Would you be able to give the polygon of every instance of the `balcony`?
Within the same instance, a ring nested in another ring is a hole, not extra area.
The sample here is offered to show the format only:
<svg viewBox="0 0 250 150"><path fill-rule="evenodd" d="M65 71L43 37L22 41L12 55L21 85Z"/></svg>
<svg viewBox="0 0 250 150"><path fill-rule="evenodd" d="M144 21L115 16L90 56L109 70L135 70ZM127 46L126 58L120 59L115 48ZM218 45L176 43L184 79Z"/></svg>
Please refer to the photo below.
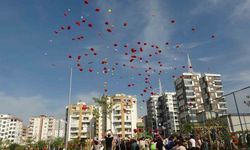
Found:
<svg viewBox="0 0 250 150"><path fill-rule="evenodd" d="M70 130L71 135L72 134L77 133L80 131L78 130Z"/></svg>
<svg viewBox="0 0 250 150"><path fill-rule="evenodd" d="M70 126L73 127L78 127L80 125L77 123L71 123Z"/></svg>
<svg viewBox="0 0 250 150"><path fill-rule="evenodd" d="M123 127L120 125L114 125L114 128L119 129Z"/></svg>
<svg viewBox="0 0 250 150"><path fill-rule="evenodd" d="M114 119L113 122L122 122L122 120L120 119Z"/></svg>
<svg viewBox="0 0 250 150"><path fill-rule="evenodd" d="M132 128L132 125L126 125L123 127L128 128Z"/></svg>
<svg viewBox="0 0 250 150"><path fill-rule="evenodd" d="M121 116L121 112L120 114L113 114L113 116L117 117Z"/></svg>

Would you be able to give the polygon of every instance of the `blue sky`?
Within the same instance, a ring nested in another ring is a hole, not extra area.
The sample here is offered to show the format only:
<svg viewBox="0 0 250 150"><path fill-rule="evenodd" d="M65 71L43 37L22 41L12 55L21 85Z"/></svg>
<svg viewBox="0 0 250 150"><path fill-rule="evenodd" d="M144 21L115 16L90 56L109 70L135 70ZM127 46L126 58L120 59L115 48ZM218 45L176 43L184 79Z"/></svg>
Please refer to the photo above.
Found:
<svg viewBox="0 0 250 150"><path fill-rule="evenodd" d="M171 1L167 0L125 0L121 1L109 0L91 0L87 6L83 4L82 0L21 0L2 0L0 7L0 25L0 67L1 71L0 78L0 113L11 113L26 120L33 115L44 114L64 117L64 109L67 102L69 71L69 66L74 66L75 62L66 58L69 54L75 57L80 54L89 53L89 48L93 46L99 55L85 57L81 62L85 70L81 73L75 66L73 71L73 80L72 99L74 103L80 99L89 103L93 103L92 96L100 96L103 92L103 83L108 82L108 94L121 93L137 95L139 103L138 109L141 116L145 111L145 104L141 102L149 96L139 97L145 86L143 78L137 76L138 72L143 72L147 65L139 62L132 64L138 69L131 69L117 65L114 75L110 73L106 75L102 74L100 60L107 58L110 66L115 62L129 64L128 59L124 54L125 50L122 46L127 43L131 47L138 48L137 41L158 45L162 50L162 54L151 59L150 63L153 68L160 69L156 66L159 59L164 65L162 75L151 74L152 86L155 90L158 86L157 80L161 78L164 90L170 91L174 90L172 75L177 75L186 70L179 67L187 64L186 56L188 52L192 61L194 70L198 72L209 72L222 74L225 93L247 86L250 82L250 52L249 48L250 38L250 2L246 0L237 1L231 0L224 1L220 0L208 0L200 1L192 0L184 2L180 0ZM73 23L82 17L93 24L93 28L88 28L86 24L78 27ZM64 25L71 25L72 29L68 31L63 31L56 35L52 33ZM114 25L112 33L106 33L105 21L109 21L110 25ZM84 35L85 39L81 41L71 41L72 36ZM135 88L127 88L128 83L135 83ZM149 55L150 49L145 48L144 56ZM94 73L88 73L88 68L94 68ZM170 69L179 65L177 71ZM118 43L116 50L112 44ZM100 9L99 13L95 12L96 7ZM174 24L170 23L173 18L176 22ZM196 31L192 32L191 27L195 27ZM127 27L123 26L123 22L127 22ZM67 17L63 16L64 12L68 13ZM211 35L215 35L215 39L211 39ZM169 46L165 46L165 42L169 42ZM181 47L175 48L177 44ZM108 12L110 8L112 12Z"/></svg>

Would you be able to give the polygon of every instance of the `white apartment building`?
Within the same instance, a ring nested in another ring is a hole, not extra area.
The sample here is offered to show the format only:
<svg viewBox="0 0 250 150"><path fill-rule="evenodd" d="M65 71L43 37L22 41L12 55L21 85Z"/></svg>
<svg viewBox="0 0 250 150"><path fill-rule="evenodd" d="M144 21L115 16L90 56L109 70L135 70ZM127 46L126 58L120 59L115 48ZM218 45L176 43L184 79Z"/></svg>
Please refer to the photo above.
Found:
<svg viewBox="0 0 250 150"><path fill-rule="evenodd" d="M106 119L106 130L111 129L113 133L114 134L119 136L122 138L128 137L132 137L135 135L134 130L135 128L136 130L137 118L137 98L134 96L127 95L123 94L116 94L113 96L109 96L108 98L108 102L112 102L113 104L111 115L112 116L107 115L102 117L103 119L104 120ZM103 132L107 132L105 130L105 128L103 128ZM105 123L105 121L102 121L103 122Z"/></svg>
<svg viewBox="0 0 250 150"><path fill-rule="evenodd" d="M191 61L188 55L188 72L182 73L181 77L175 80L176 95L179 107L179 115L181 123L192 122L192 123L197 122L203 122L207 119L214 115L212 114L221 115L225 115L227 110L225 101L222 97L223 93L222 87L221 75L219 74L204 73L204 74L199 73L195 73L192 68Z"/></svg>
<svg viewBox="0 0 250 150"><path fill-rule="evenodd" d="M52 140L57 137L58 137L58 134L56 131L57 124L57 120L53 117L49 116L41 115L39 116L35 116L30 118L28 127L27 138L29 138L33 140L35 142L42 140L46 141L48 140ZM58 133L60 134L62 135L64 133ZM59 122L63 124L61 121ZM62 132L64 131L60 131L58 132Z"/></svg>
<svg viewBox="0 0 250 150"><path fill-rule="evenodd" d="M204 111L203 99L202 96L200 84L200 79L201 75L200 73L196 73L191 72L187 73L183 73L181 78L176 79L175 84L176 91L176 95L179 107L179 112L180 122L183 123L190 122L195 123L193 122L198 122L196 114Z"/></svg>
<svg viewBox="0 0 250 150"><path fill-rule="evenodd" d="M159 128L161 129L163 136L170 135L179 131L179 116L178 105L175 92L166 92L161 96L159 97L158 102L158 119L160 123L160 127Z"/></svg>
<svg viewBox="0 0 250 150"><path fill-rule="evenodd" d="M61 119L57 119L56 121L55 130L55 135L54 133L55 138L63 138L65 135L65 130L66 124L65 120Z"/></svg>
<svg viewBox="0 0 250 150"><path fill-rule="evenodd" d="M221 77L221 75L219 74L204 73L201 78L200 81L202 92L202 94L204 102L205 110L209 112L214 112L218 114L219 115L223 115L227 113L226 101L225 100L222 96L223 96L223 87Z"/></svg>
<svg viewBox="0 0 250 150"><path fill-rule="evenodd" d="M95 121L93 113L95 107L91 105L87 105L87 104L83 102L79 102L75 104L73 104L71 105L66 107L66 120L68 123L67 130L68 130L66 134L69 134L66 136L68 141L70 141L76 139L82 140L83 139L92 138L97 135L95 135Z"/></svg>
<svg viewBox="0 0 250 150"><path fill-rule="evenodd" d="M155 129L157 129L159 126L159 122L162 120L158 120L159 118L157 117L158 111L160 109L157 109L158 105L158 98L161 96L158 94L154 94L156 95L151 95L147 102L147 126L148 130Z"/></svg>
<svg viewBox="0 0 250 150"><path fill-rule="evenodd" d="M14 116L7 114L0 114L0 139L3 140L7 140L13 143L21 144L22 140L22 135L23 121L18 118Z"/></svg>

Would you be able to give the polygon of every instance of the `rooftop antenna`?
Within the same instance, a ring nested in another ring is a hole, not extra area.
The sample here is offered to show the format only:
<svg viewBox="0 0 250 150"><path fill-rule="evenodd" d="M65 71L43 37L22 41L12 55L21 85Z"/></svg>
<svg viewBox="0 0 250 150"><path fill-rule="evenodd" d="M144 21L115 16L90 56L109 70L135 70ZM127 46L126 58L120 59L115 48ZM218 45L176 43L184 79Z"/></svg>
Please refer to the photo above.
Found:
<svg viewBox="0 0 250 150"><path fill-rule="evenodd" d="M159 79L159 95L162 95L162 84L160 78Z"/></svg>
<svg viewBox="0 0 250 150"><path fill-rule="evenodd" d="M189 73L193 73L193 69L192 64L190 59L189 54L187 54L188 64L188 71Z"/></svg>

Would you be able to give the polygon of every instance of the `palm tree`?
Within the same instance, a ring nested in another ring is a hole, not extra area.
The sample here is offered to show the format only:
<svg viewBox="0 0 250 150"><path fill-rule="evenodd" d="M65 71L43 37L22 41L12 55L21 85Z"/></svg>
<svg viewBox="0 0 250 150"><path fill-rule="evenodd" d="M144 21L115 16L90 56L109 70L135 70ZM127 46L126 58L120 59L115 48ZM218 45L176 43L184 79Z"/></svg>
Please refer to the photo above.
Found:
<svg viewBox="0 0 250 150"><path fill-rule="evenodd" d="M63 138L56 138L53 142L52 144L55 149L57 150L62 146L63 146L64 141Z"/></svg>
<svg viewBox="0 0 250 150"><path fill-rule="evenodd" d="M37 142L36 145L36 146L39 150L44 148L46 145L47 147L47 145L46 141L43 141L41 140Z"/></svg>
<svg viewBox="0 0 250 150"><path fill-rule="evenodd" d="M191 133L192 133L193 129L193 127L192 123L184 123L181 127L181 131L186 134Z"/></svg>
<svg viewBox="0 0 250 150"><path fill-rule="evenodd" d="M107 117L110 119L110 130L112 126L111 125L112 124L111 121L111 115L113 107L113 103L110 101L107 100L109 99L107 96L103 96L100 98L93 97L93 99L95 102L96 103L102 108L102 112L103 116L109 116ZM107 130L107 118L105 117L104 122L104 128L106 132Z"/></svg>

